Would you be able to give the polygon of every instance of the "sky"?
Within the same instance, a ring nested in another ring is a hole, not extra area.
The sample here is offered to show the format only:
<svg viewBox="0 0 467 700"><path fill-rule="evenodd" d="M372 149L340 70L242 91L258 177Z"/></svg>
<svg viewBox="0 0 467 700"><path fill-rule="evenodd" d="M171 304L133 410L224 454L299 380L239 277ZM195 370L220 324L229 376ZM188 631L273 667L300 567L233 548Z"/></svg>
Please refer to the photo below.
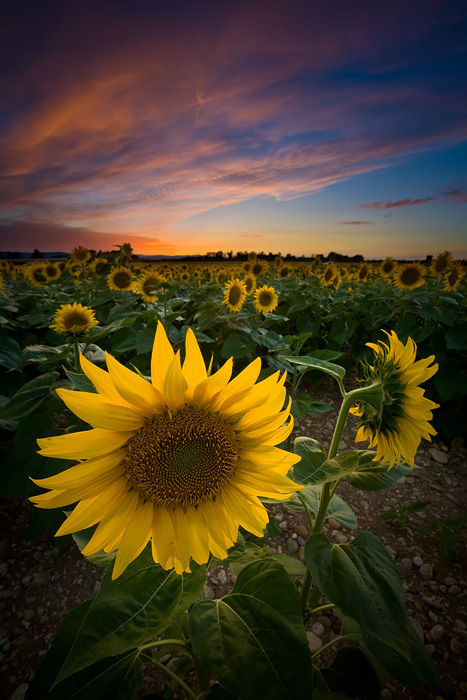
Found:
<svg viewBox="0 0 467 700"><path fill-rule="evenodd" d="M107 251L129 241L137 254L193 255L222 250L268 252L306 256L335 252L378 260L389 255L400 259L421 258L449 250L458 258L467 258L467 4L456 0L395 0L385 3L362 0L264 0L170 0L31 1L7 0L2 5L0 49L0 251L70 251L78 245Z"/></svg>

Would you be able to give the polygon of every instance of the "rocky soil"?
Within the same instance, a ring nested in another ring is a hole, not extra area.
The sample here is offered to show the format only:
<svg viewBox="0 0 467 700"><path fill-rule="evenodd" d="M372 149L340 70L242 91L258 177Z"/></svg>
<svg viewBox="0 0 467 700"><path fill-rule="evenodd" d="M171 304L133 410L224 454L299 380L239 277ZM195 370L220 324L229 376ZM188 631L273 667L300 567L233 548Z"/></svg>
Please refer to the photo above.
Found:
<svg viewBox="0 0 467 700"><path fill-rule="evenodd" d="M361 492L344 481L337 492L351 505L358 517L358 529L350 532L335 521L327 521L327 532L333 541L348 542L361 531L371 531L381 539L397 566L403 581L409 617L432 657L442 681L441 688L404 688L392 682L380 690L383 700L461 700L467 696L467 525L462 529L456 545L457 558L449 564L440 550L439 531L418 539L419 527L426 527L441 517L456 518L467 512L467 452L464 447L454 451L437 439L431 444L423 441L416 460L419 467L388 490L377 492ZM1 695L12 700L22 700L30 682L63 616L80 602L96 594L103 571L82 557L73 543L62 552L57 550L51 537L42 535L32 541L28 540L29 504L23 498L5 500L0 506L0 649ZM269 538L270 553L282 552L301 559L308 530L305 516L288 511L281 504L270 507L278 524L279 536ZM312 436L328 447L334 425L335 412L313 418L307 417L297 422L295 434ZM338 629L335 617L329 612L310 621L308 632L310 647L315 652L333 638ZM205 588L206 597L220 597L230 590L234 579L227 566L212 569ZM417 501L428 502L426 507L408 517L404 529L400 519L377 520L377 515ZM140 695L162 689L161 680L150 674ZM352 448L355 431L350 419L340 449ZM324 392L319 398L329 401L337 410L339 402L336 393ZM172 697L187 697L174 687ZM326 666L332 657L325 651L323 661Z"/></svg>

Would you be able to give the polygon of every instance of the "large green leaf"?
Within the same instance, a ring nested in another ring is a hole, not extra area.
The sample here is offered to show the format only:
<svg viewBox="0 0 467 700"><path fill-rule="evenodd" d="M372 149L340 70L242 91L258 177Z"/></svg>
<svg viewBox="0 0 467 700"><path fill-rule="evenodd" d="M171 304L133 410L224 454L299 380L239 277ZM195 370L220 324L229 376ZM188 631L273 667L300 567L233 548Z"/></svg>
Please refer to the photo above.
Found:
<svg viewBox="0 0 467 700"><path fill-rule="evenodd" d="M324 447L316 440L312 438L299 436L294 440L294 452L300 456L301 460L294 466L293 473L293 477L295 482L300 484L313 483L313 475L321 466L327 457Z"/></svg>
<svg viewBox="0 0 467 700"><path fill-rule="evenodd" d="M21 361L21 347L15 339L5 334L2 334L0 340L0 365L9 369L15 368Z"/></svg>
<svg viewBox="0 0 467 700"><path fill-rule="evenodd" d="M379 700L380 696L380 684L376 673L373 667L364 654L360 649L353 647L347 647L340 649L331 666L320 670L321 675L330 690L334 692L341 692L352 698L358 698L361 700Z"/></svg>
<svg viewBox="0 0 467 700"><path fill-rule="evenodd" d="M284 356L283 359L294 364L298 364L307 371L313 369L320 370L332 376L339 381L343 379L346 373L344 368L334 363L308 356Z"/></svg>
<svg viewBox="0 0 467 700"><path fill-rule="evenodd" d="M372 461L376 454L374 451L364 450L359 450L354 452L358 457L358 463L354 469L345 475L350 484L356 488L369 491L378 491L390 487L398 480L411 472L410 466L406 464L402 464L395 468L389 470L387 462Z"/></svg>
<svg viewBox="0 0 467 700"><path fill-rule="evenodd" d="M133 700L142 682L142 666L137 649L133 649L121 654L101 660L78 673L69 677L54 687L58 672L73 644L92 602L88 600L78 606L65 617L26 694L25 700L81 700Z"/></svg>
<svg viewBox="0 0 467 700"><path fill-rule="evenodd" d="M59 373L52 371L37 377L23 385L9 400L0 411L0 418L5 419L18 419L30 413L40 406L50 397L52 388L59 378Z"/></svg>
<svg viewBox="0 0 467 700"><path fill-rule="evenodd" d="M292 497L287 500L285 504L288 509L298 512L304 512L306 509L301 499L303 499L310 510L316 515L319 509L319 505L322 488L322 484L308 484L302 491L295 493ZM328 518L332 517L346 527L354 530L357 526L357 519L355 514L349 505L338 495L334 495L328 505L325 517Z"/></svg>
<svg viewBox="0 0 467 700"><path fill-rule="evenodd" d="M318 587L326 598L337 606L346 614L358 622L365 638L371 636L396 650L401 655L409 659L409 646L407 632L407 620L402 583L398 571L386 549L378 538L370 533L360 533L352 542L341 545L333 544L321 533L311 534L305 547L305 561Z"/></svg>
<svg viewBox="0 0 467 700"><path fill-rule="evenodd" d="M200 662L229 692L243 700L256 700L261 697L270 700L293 700L311 698L312 676L311 659L298 603L296 591L287 573L277 562L266 561L253 563L243 571L237 580L234 592L220 600L205 600L193 606L189 616L189 630L192 646Z"/></svg>
<svg viewBox="0 0 467 700"><path fill-rule="evenodd" d="M99 591L86 614L74 643L59 673L59 681L109 655L115 655L125 652L163 632L177 615L188 607L202 591L205 579L205 567L192 564L193 573L177 575L174 570L167 571L153 561L151 551L148 546L135 561L131 563L119 578L112 582L110 567L106 572Z"/></svg>

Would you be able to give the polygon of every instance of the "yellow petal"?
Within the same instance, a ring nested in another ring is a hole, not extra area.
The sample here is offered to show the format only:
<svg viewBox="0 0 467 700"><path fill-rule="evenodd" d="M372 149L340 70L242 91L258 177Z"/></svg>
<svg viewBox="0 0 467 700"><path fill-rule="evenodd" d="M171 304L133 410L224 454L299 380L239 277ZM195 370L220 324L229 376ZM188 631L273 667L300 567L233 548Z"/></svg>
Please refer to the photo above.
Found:
<svg viewBox="0 0 467 700"><path fill-rule="evenodd" d="M92 427L115 431L121 431L136 430L142 426L145 422L145 416L130 406L124 406L106 402L98 394L61 389L56 389L57 393L71 411L80 418L91 425Z"/></svg>
<svg viewBox="0 0 467 700"><path fill-rule="evenodd" d="M230 400L232 401L233 397L242 397L244 390L251 389L259 375L261 368L261 362L260 358L257 358L252 362L230 382L225 388L220 391L212 405L212 410L217 411L224 402Z"/></svg>
<svg viewBox="0 0 467 700"><path fill-rule="evenodd" d="M153 503L147 502L138 509L134 514L125 531L118 547L117 555L112 574L112 580L120 576L131 562L137 558L148 542L151 533L153 513Z"/></svg>
<svg viewBox="0 0 467 700"><path fill-rule="evenodd" d="M151 416L155 413L162 413L165 407L162 397L158 391L147 381L131 370L125 367L108 353L106 353L106 357L107 365L115 387L118 392L124 400L136 407L147 417Z"/></svg>
<svg viewBox="0 0 467 700"><path fill-rule="evenodd" d="M122 500L109 509L102 519L88 543L82 551L82 555L89 556L103 550L114 542L116 538L122 535L137 508L141 501L136 491L132 490L126 494Z"/></svg>
<svg viewBox="0 0 467 700"><path fill-rule="evenodd" d="M175 508L172 514L172 518L175 536L175 562L178 562L184 571L190 571L190 558L191 554L190 549L190 537L185 512L180 508Z"/></svg>
<svg viewBox="0 0 467 700"><path fill-rule="evenodd" d="M154 508L152 530L153 554L154 560L160 564L166 570L173 568L175 547L175 536L172 521L166 508L162 506Z"/></svg>
<svg viewBox="0 0 467 700"><path fill-rule="evenodd" d="M165 330L160 321L158 321L151 359L151 376L153 386L163 395L164 378L170 363L174 356L174 352L166 334Z"/></svg>
<svg viewBox="0 0 467 700"><path fill-rule="evenodd" d="M126 450L119 449L110 453L97 458L89 459L56 475L42 479L31 479L34 483L42 488L55 489L63 489L72 488L82 485L108 471L118 475L119 468L123 458L126 454Z"/></svg>
<svg viewBox="0 0 467 700"><path fill-rule="evenodd" d="M180 410L185 404L186 391L188 386L181 369L180 358L180 353L178 352L173 358L167 370L164 381L164 387L163 394L168 408L174 411Z"/></svg>
<svg viewBox="0 0 467 700"><path fill-rule="evenodd" d="M209 546L207 529L202 512L191 505L187 508L186 515L187 524L190 541L190 549L192 558L199 564L203 564L207 562L209 558Z"/></svg>
<svg viewBox="0 0 467 700"><path fill-rule="evenodd" d="M186 335L185 342L185 360L183 364L182 371L189 388L188 394L188 398L192 397L195 387L207 378L206 366L194 332L189 328Z"/></svg>
<svg viewBox="0 0 467 700"><path fill-rule="evenodd" d="M252 496L248 498L231 484L222 490L222 494L225 502L229 510L238 521L242 527L259 537L263 537L263 531L266 526L269 519L265 508L261 505L259 501Z"/></svg>
<svg viewBox="0 0 467 700"><path fill-rule="evenodd" d="M113 385L111 378L108 372L96 366L81 354L80 357L80 361L81 367L84 373L93 384L99 394L105 399L111 402L122 404L127 404L118 393Z"/></svg>
<svg viewBox="0 0 467 700"><path fill-rule="evenodd" d="M55 457L65 459L83 459L101 456L122 446L133 436L134 431L114 431L97 428L86 431L81 431L64 435L39 439L37 441L40 448L39 454L49 457Z"/></svg>
<svg viewBox="0 0 467 700"><path fill-rule="evenodd" d="M92 526L99 522L109 509L123 497L128 488L128 484L125 479L119 479L118 481L108 486L106 490L98 495L88 499L79 502L73 511L57 531L56 536L61 535L70 534Z"/></svg>
<svg viewBox="0 0 467 700"><path fill-rule="evenodd" d="M48 509L70 505L79 501L88 499L100 493L116 480L114 476L113 472L106 472L98 478L89 481L84 485L63 490L53 490L47 493L31 496L29 500L39 507ZM116 479L123 473L124 469L121 470Z"/></svg>
<svg viewBox="0 0 467 700"><path fill-rule="evenodd" d="M209 407L211 404L212 398L224 388L228 383L232 372L233 364L232 358L229 358L219 370L212 375L208 377L201 383L197 385L193 393L192 402L200 408L203 409Z"/></svg>

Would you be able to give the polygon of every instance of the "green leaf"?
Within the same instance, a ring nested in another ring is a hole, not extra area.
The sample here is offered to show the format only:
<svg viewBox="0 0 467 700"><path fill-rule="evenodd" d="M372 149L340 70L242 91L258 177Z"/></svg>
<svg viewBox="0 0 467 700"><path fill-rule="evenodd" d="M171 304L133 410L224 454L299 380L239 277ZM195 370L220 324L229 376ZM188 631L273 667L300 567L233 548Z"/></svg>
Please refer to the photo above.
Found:
<svg viewBox="0 0 467 700"><path fill-rule="evenodd" d="M194 605L189 616L189 634L194 651L203 666L232 694L245 700L257 700L262 697L271 700L285 700L311 697L312 677L311 659L294 585L283 568L275 562L267 560L251 564L237 580L234 592L220 600L206 600Z"/></svg>
<svg viewBox="0 0 467 700"><path fill-rule="evenodd" d="M280 563L285 569L289 575L304 575L306 571L306 568L303 563L299 560L293 557L287 555L281 554L277 554L275 555L271 555L267 558Z"/></svg>
<svg viewBox="0 0 467 700"><path fill-rule="evenodd" d="M202 591L205 579L206 568L192 563L193 573L177 575L174 570L166 571L153 561L151 551L148 546L135 561L130 564L122 575L117 580L111 581L111 569L107 570L98 593L92 602L73 645L61 669L58 677L59 681L107 656L123 653L145 642L163 632L177 615L188 607Z"/></svg>
<svg viewBox="0 0 467 700"><path fill-rule="evenodd" d="M446 345L447 349L460 350L467 350L467 322L461 322L448 329L445 335Z"/></svg>
<svg viewBox="0 0 467 700"><path fill-rule="evenodd" d="M399 573L390 556L379 539L371 533L360 533L353 542L341 545L332 544L322 533L311 534L305 547L305 557L306 563L318 587L326 598L359 623L366 640L370 635L409 659L409 647L407 633L407 617L405 609L404 594Z"/></svg>
<svg viewBox="0 0 467 700"><path fill-rule="evenodd" d="M268 546L260 547L253 543L247 543L242 555L229 563L231 573L238 576L243 569L252 562L258 559L266 560L266 554L268 550Z"/></svg>
<svg viewBox="0 0 467 700"><path fill-rule="evenodd" d="M251 352L252 352L255 346L253 342L249 342L249 338L246 334L237 332L231 332L227 337L221 349L221 356L224 358L228 358L232 357L235 359L240 359L247 356Z"/></svg>
<svg viewBox="0 0 467 700"><path fill-rule="evenodd" d="M15 339L2 333L0 340L0 366L6 367L8 369L12 369L19 365L22 359L21 354L21 347Z"/></svg>
<svg viewBox="0 0 467 700"><path fill-rule="evenodd" d="M26 693L25 700L81 700L132 700L143 682L142 667L137 648L127 652L101 660L53 687L57 677L57 673L66 658L92 602L88 600L78 606L65 617L51 645Z"/></svg>
<svg viewBox="0 0 467 700"><path fill-rule="evenodd" d="M306 415L316 416L322 413L332 410L332 405L325 401L315 401L308 393L302 393L298 398L293 400L291 412L295 418L300 418Z"/></svg>
<svg viewBox="0 0 467 700"><path fill-rule="evenodd" d="M402 464L395 468L388 470L388 462L372 461L377 452L366 450L353 451L358 457L358 463L352 471L345 475L350 484L356 488L368 491L378 491L390 487L401 478L411 473L410 465Z"/></svg>
<svg viewBox="0 0 467 700"><path fill-rule="evenodd" d="M73 384L75 388L81 391L87 392L96 393L96 389L90 379L83 373L78 373L67 370L64 366L64 370L67 376Z"/></svg>
<svg viewBox="0 0 467 700"><path fill-rule="evenodd" d="M288 509L298 512L304 512L306 509L299 497L304 499L308 507L315 516L318 513L322 486L321 484L308 484L303 490L295 494L284 504ZM349 529L355 529L357 526L357 519L355 514L349 505L339 496L335 494L332 498L327 508L325 518L333 518Z"/></svg>
<svg viewBox="0 0 467 700"><path fill-rule="evenodd" d="M327 457L324 447L315 439L307 437L297 437L294 442L294 452L300 456L301 460L294 466L293 473L293 478L296 483L305 484L312 481L313 475L321 466Z"/></svg>
<svg viewBox="0 0 467 700"><path fill-rule="evenodd" d="M0 411L0 418L5 419L18 419L30 413L40 406L50 397L53 384L59 379L59 374L53 371L39 376L23 385L11 398Z"/></svg>
<svg viewBox="0 0 467 700"><path fill-rule="evenodd" d="M86 556L86 559L88 559L93 563L106 569L115 559L117 553L115 552L108 554L102 550L95 554ZM97 525L94 526L73 534L72 536L81 551L85 548L97 528Z"/></svg>
<svg viewBox="0 0 467 700"><path fill-rule="evenodd" d="M318 369L334 377L336 380L341 381L344 377L346 373L345 369L342 367L333 363L322 360L309 356L285 356L280 359L283 359L294 364L297 364L303 367L306 367L306 372L310 369Z"/></svg>
<svg viewBox="0 0 467 700"><path fill-rule="evenodd" d="M358 698L361 700L379 700L380 696L380 685L377 674L365 655L360 649L353 647L347 647L340 650L330 667L321 669L320 672L330 690L334 692L340 692L352 698Z"/></svg>

